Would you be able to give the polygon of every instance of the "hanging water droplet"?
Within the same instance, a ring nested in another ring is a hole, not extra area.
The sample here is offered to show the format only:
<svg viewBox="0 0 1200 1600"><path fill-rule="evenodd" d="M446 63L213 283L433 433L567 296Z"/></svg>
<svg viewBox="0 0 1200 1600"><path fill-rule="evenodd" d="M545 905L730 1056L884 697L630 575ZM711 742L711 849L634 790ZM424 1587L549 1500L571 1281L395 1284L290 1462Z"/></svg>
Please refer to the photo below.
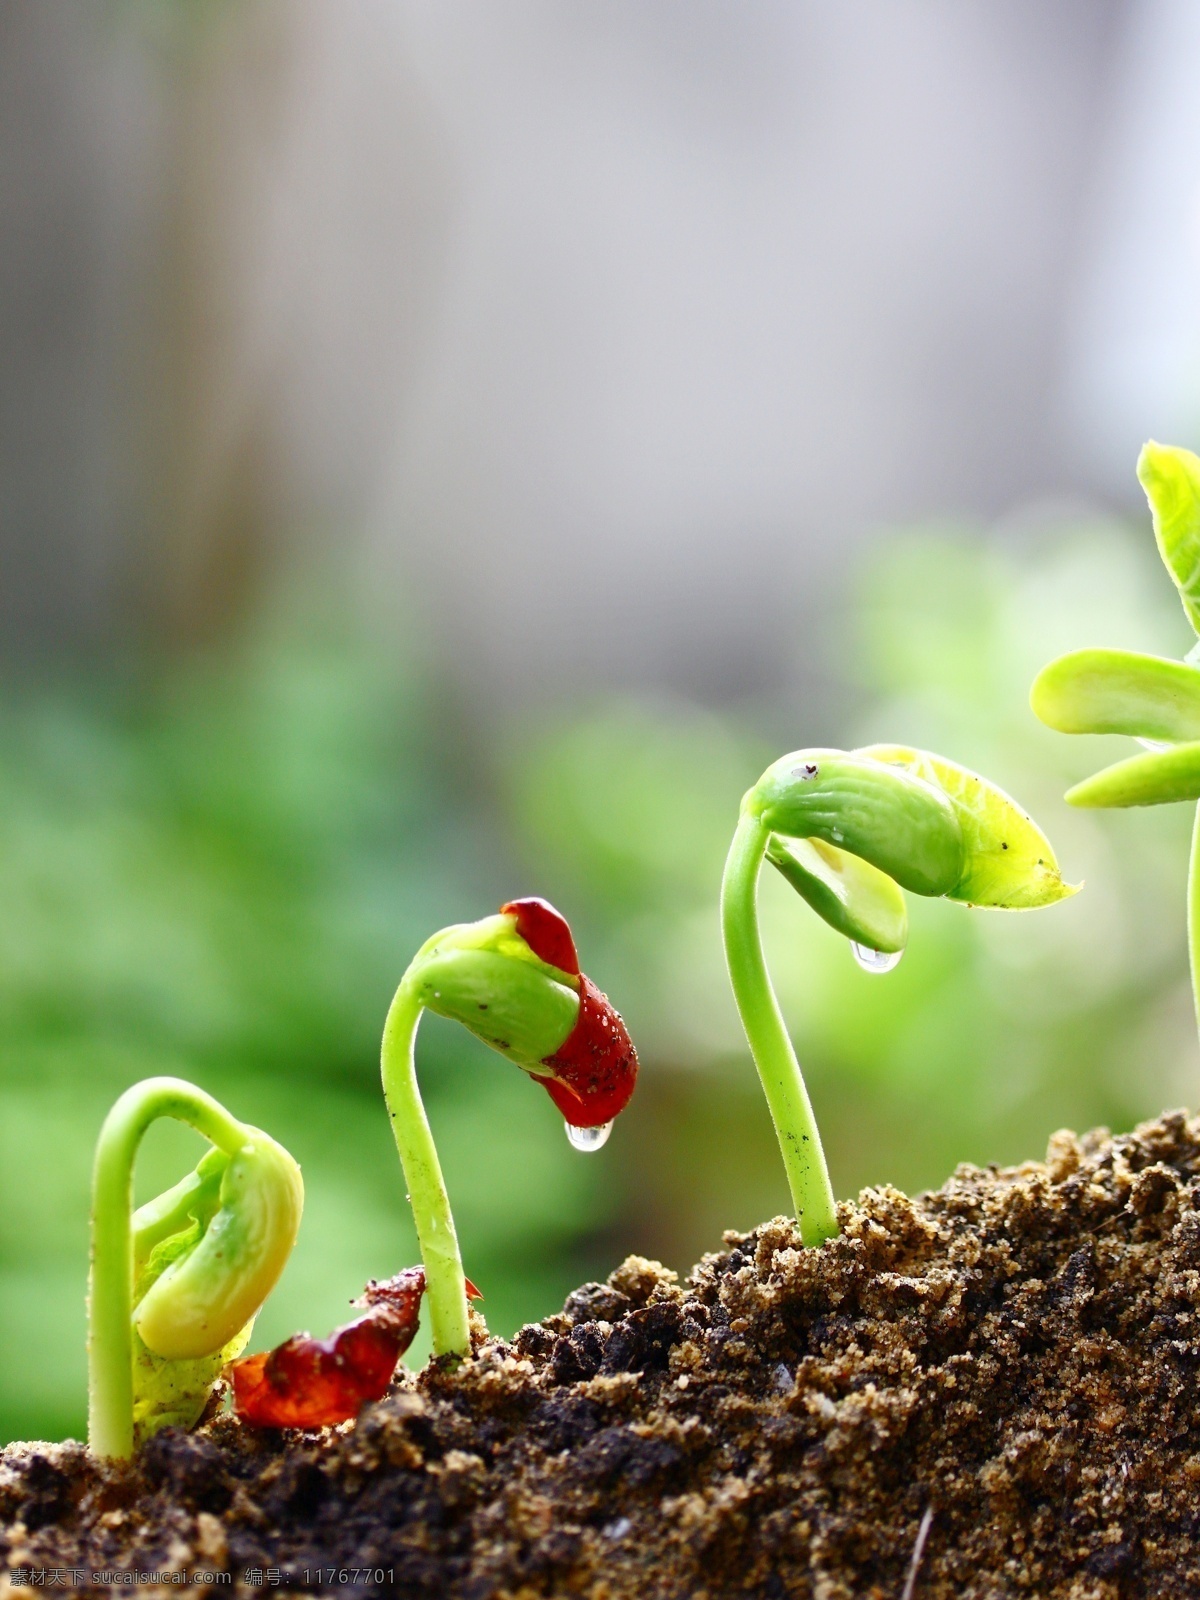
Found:
<svg viewBox="0 0 1200 1600"><path fill-rule="evenodd" d="M573 1148L582 1152L589 1153L599 1150L608 1140L613 1125L612 1121L602 1125L586 1127L576 1126L570 1123L564 1123L568 1140Z"/></svg>
<svg viewBox="0 0 1200 1600"><path fill-rule="evenodd" d="M1146 738L1140 736L1136 736L1136 742L1143 746L1146 750L1154 752L1160 752L1168 750L1173 747L1169 741L1165 741Z"/></svg>
<svg viewBox="0 0 1200 1600"><path fill-rule="evenodd" d="M853 941L851 947L855 960L864 971L875 974L885 973L894 969L901 959L903 951L883 952Z"/></svg>

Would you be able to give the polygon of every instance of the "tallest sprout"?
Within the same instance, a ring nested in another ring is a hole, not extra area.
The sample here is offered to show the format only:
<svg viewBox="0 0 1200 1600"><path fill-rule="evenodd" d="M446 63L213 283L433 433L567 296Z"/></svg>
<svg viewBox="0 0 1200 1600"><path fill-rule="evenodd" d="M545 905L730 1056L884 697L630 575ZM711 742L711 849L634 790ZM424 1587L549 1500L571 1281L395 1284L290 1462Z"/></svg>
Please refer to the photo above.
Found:
<svg viewBox="0 0 1200 1600"><path fill-rule="evenodd" d="M791 753L773 764L746 795L725 870L722 893L723 934L732 987L774 1122L804 1244L817 1245L838 1233L834 1195L812 1107L767 971L758 924L757 885L763 859L769 860L823 919L853 942L862 965L881 972L895 964L907 941L907 915L902 889L983 906L1023 909L1050 904L1075 891L1061 879L1051 846L1036 825L1007 795L977 775L931 754L901 746L880 746L852 752L818 748Z"/></svg>
<svg viewBox="0 0 1200 1600"><path fill-rule="evenodd" d="M1069 790L1065 799L1078 807L1117 808L1200 800L1200 643L1196 643L1183 661L1130 651L1094 648L1070 652L1045 666L1031 687L1031 707L1042 721L1061 732L1128 735L1148 749L1107 768ZM1200 459L1190 451L1149 441L1140 454L1136 470L1150 505L1159 553L1179 594L1190 625L1200 635ZM1200 1026L1200 806L1193 829L1188 888L1188 939L1194 999Z"/></svg>

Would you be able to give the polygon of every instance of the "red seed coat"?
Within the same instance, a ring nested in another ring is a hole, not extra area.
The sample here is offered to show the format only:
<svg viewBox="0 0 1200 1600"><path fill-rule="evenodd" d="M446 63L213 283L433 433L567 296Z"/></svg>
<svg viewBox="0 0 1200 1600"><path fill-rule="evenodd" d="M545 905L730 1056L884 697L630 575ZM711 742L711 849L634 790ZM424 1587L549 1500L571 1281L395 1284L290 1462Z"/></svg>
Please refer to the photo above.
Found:
<svg viewBox="0 0 1200 1600"><path fill-rule="evenodd" d="M579 976L580 968L573 937L566 919L547 901L539 897L530 897L505 903L500 909L502 914L514 914L516 921L516 931L539 959L572 976Z"/></svg>
<svg viewBox="0 0 1200 1600"><path fill-rule="evenodd" d="M531 897L505 903L500 912L515 915L517 932L538 958L579 980L580 1011L574 1028L553 1056L543 1062L555 1075L539 1079L568 1123L588 1128L609 1122L626 1106L634 1090L638 1066L637 1054L620 1015L601 991L581 972L573 937L565 919L546 899Z"/></svg>
<svg viewBox="0 0 1200 1600"><path fill-rule="evenodd" d="M567 1122L577 1126L597 1126L611 1121L626 1106L634 1091L639 1060L623 1020L605 995L584 975L580 974L580 1011L576 1025L557 1052L543 1063L554 1070L555 1077L540 1080Z"/></svg>
<svg viewBox="0 0 1200 1600"><path fill-rule="evenodd" d="M397 1362L417 1332L419 1304L426 1284L422 1268L408 1268L388 1281L368 1284L362 1300L369 1307L362 1316L336 1330L326 1341L296 1334L270 1352L257 1354L233 1362L231 1370L236 1410L245 1421L263 1427L317 1428L355 1418L364 1403L381 1398L389 1387Z"/></svg>

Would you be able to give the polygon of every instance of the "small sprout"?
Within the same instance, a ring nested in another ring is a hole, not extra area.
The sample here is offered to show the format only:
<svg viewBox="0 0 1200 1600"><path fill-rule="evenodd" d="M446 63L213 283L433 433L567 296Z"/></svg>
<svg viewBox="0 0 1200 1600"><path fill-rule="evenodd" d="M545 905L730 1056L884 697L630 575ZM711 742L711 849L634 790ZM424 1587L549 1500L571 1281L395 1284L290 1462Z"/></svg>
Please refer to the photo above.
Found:
<svg viewBox="0 0 1200 1600"><path fill-rule="evenodd" d="M419 1304L426 1284L422 1268L408 1268L383 1283L371 1281L356 1304L366 1307L363 1315L335 1330L327 1340L316 1340L305 1334L293 1336L270 1352L256 1354L234 1362L231 1371L236 1409L243 1420L259 1427L313 1429L354 1419L364 1404L384 1397L398 1362L417 1332ZM467 1295L477 1299L478 1291L467 1281Z"/></svg>
<svg viewBox="0 0 1200 1600"><path fill-rule="evenodd" d="M1032 684L1030 700L1036 716L1060 732L1118 734L1133 737L1146 748L1075 785L1066 795L1067 802L1082 807L1117 808L1200 800L1200 667L1200 643L1182 661L1129 651L1093 648L1070 652L1047 665ZM1177 589L1191 627L1200 634L1200 458L1186 450L1150 442L1143 447L1136 469L1149 503L1159 553ZM1188 920L1190 964L1197 1017L1200 1023L1200 811L1198 807L1189 865Z"/></svg>
<svg viewBox="0 0 1200 1600"><path fill-rule="evenodd" d="M246 1346L257 1312L276 1284L295 1242L304 1201L300 1169L287 1151L259 1130L236 1121L217 1101L184 1080L160 1076L126 1090L106 1117L97 1145L93 1181L91 1267L89 1298L89 1444L97 1456L123 1458L165 1425L192 1427L205 1409L224 1366ZM190 1176L131 1215L133 1169L137 1151L148 1126L163 1116L187 1122L213 1144Z"/></svg>
<svg viewBox="0 0 1200 1600"><path fill-rule="evenodd" d="M458 1021L542 1084L572 1130L589 1130L580 1148L600 1148L606 1128L630 1100L637 1076L637 1056L619 1013L580 969L570 929L560 914L544 900L531 898L508 902L496 916L442 930L423 945L400 982L385 1025L382 1050L382 1081L421 1246L435 1356L461 1357L470 1354L466 1282L445 1184L418 1088L415 1066L415 1036L423 1009Z"/></svg>
<svg viewBox="0 0 1200 1600"><path fill-rule="evenodd" d="M837 1234L835 1200L811 1104L766 968L758 925L757 886L762 861L766 858L827 923L851 942L858 963L870 971L885 972L896 964L906 944L908 924L903 890L984 906L1020 910L1049 904L1076 891L1062 881L1050 843L1023 810L989 781L936 755L897 745L879 745L852 752L820 748L791 754L773 764L744 798L721 889L726 954L734 993L774 1121L804 1244L816 1245Z"/></svg>

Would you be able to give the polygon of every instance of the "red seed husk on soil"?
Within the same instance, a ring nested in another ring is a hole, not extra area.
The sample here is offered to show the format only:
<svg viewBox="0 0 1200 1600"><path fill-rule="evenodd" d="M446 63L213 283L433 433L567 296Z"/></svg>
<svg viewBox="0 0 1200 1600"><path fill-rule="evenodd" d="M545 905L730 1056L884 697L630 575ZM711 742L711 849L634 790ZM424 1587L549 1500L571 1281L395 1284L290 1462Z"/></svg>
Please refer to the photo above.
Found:
<svg viewBox="0 0 1200 1600"><path fill-rule="evenodd" d="M237 1411L244 1421L263 1427L317 1428L353 1419L365 1403L380 1399L387 1392L398 1361L417 1332L419 1305L426 1284L423 1268L408 1268L387 1281L369 1282L359 1303L368 1307L363 1315L337 1329L324 1341L296 1334L270 1352L257 1354L235 1361L230 1368ZM468 1296L479 1299L479 1291L467 1281Z"/></svg>

